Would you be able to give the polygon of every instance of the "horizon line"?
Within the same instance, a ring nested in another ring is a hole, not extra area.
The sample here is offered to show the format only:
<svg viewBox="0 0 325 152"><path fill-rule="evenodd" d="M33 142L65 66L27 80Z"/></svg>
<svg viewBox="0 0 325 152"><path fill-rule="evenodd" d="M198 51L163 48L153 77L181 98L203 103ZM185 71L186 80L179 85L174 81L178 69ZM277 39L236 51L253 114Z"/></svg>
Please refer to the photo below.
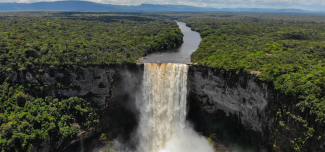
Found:
<svg viewBox="0 0 325 152"><path fill-rule="evenodd" d="M55 1L47 1L33 2L27 3L29 2L0 2L0 4L29 4L42 3L46 3L65 2L74 2L72 1L79 2L86 2L90 3L106 5L119 6L136 6L147 5L151 5L170 6L187 6L196 8L211 9L250 9L259 9L264 10L262 9L268 10L266 9L275 10L298 10L308 12L320 12L325 13L325 9L324 11L318 10L311 10L299 8L276 8L258 7L219 7L215 7L201 6L197 6L181 4L164 4L146 3L142 3L138 5L136 4L113 4L94 2L86 0L57 0ZM1 10L0 12L2 12Z"/></svg>

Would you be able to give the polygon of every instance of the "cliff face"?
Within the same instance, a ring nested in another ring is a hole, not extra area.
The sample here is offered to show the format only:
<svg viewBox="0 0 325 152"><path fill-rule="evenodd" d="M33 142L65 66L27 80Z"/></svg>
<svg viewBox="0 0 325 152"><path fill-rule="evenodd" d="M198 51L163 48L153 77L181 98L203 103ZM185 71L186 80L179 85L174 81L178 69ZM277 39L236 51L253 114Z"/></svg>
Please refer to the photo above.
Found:
<svg viewBox="0 0 325 152"><path fill-rule="evenodd" d="M284 117L286 126L280 127L276 119L280 119L275 115L280 108L282 102L289 101L287 97L275 91L271 85L264 82L259 81L255 75L237 74L230 69L225 71L197 66L191 66L189 70L188 79L188 103L189 105L188 120L192 121L196 130L211 138L218 145L216 148L223 149L225 144L230 150L239 151L294 151L294 141L296 137L295 127L297 126L291 117ZM14 72L7 74L14 84L26 81L30 84L42 83L47 86L46 91L47 95L53 95L59 97L84 96L90 96L93 101L98 103L100 124L87 131L79 130L78 136L71 138L51 143L44 143L40 147L32 149L35 151L49 152L60 151L79 151L82 142L86 151L97 151L102 147L106 146L109 141L117 138L128 141L138 122L136 117L137 111L134 104L137 92L141 84L143 72L143 66L129 65L122 66L114 66L102 67L98 66L86 67L81 70L69 71L64 72L59 70L45 68L43 74L38 77L33 71L23 72ZM321 140L312 140L308 141L306 149L301 151L323 151L325 146L325 133ZM72 87L60 87L57 83L64 84L72 84ZM105 135L106 142L101 141L103 132ZM297 110L292 103L292 106L293 111ZM32 96L41 97L40 93Z"/></svg>
<svg viewBox="0 0 325 152"><path fill-rule="evenodd" d="M197 130L202 131L207 136L213 134L221 141L225 141L224 143L232 150L238 149L252 151L268 151L271 149L268 141L271 133L273 132L274 118L269 112L270 107L270 103L273 99L273 89L267 84L260 81L253 75L237 74L231 69L225 70L213 69L205 67L195 66L190 67L188 80L189 82L189 99L191 106L189 120L194 118L193 122L197 121ZM199 106L199 108L192 109L196 106Z"/></svg>
<svg viewBox="0 0 325 152"><path fill-rule="evenodd" d="M121 65L117 66L113 65L105 67L97 66L89 66L79 70L64 71L57 69L44 68L44 72L40 75L36 71L14 72L9 73L8 76L14 85L23 82L31 85L40 83L47 87L43 93L31 93L34 97L51 96L55 96L60 98L64 98L76 96L87 96L89 99L98 104L98 112L100 124L97 125L87 131L79 130L78 136L50 143L44 143L39 147L35 147L32 151L50 152L59 151L79 151L81 142L84 144L84 151L92 151L106 145L99 141L101 134L105 133L105 138L108 142L118 137L126 141L137 123L132 103L135 98L136 92L140 83L141 84L143 67L135 65ZM74 124L78 126L78 122Z"/></svg>
<svg viewBox="0 0 325 152"><path fill-rule="evenodd" d="M225 144L233 150L240 149L240 151L295 151L295 141L299 136L301 128L298 123L294 121L291 115L285 115L283 111L283 106L291 106L292 114L299 114L300 110L295 105L297 97L288 97L274 90L272 84L268 84L264 82L259 81L257 76L240 73L236 73L230 69L225 70L213 69L205 67L195 66L190 67L188 79L190 109L189 110L189 120L193 121L197 130L208 136L212 135ZM306 141L306 146L298 151L324 151L324 138L319 140L315 139L310 139ZM283 120L285 125L280 125L279 120Z"/></svg>
<svg viewBox="0 0 325 152"><path fill-rule="evenodd" d="M91 92L96 94L96 102L101 106L105 105L105 98L109 98L110 93L117 78L119 73L124 68L116 66L103 67L96 66L92 67L87 67L80 70L69 71L62 71L57 69L53 69L45 68L43 73L39 75L34 71L18 72L14 71L14 72L8 74L8 75L13 83L18 83L24 81L29 84L34 84L41 83L47 86L47 95L59 95L68 97L79 96L83 96ZM73 84L73 87L63 87L58 86L58 81L61 85L62 83L69 84ZM36 94L35 97L40 96Z"/></svg>
<svg viewBox="0 0 325 152"><path fill-rule="evenodd" d="M239 116L242 124L248 128L250 128L255 131L262 133L264 128L269 128L272 124L273 120L268 118L265 112L271 94L268 88L267 84L258 82L256 79L256 77L247 75L238 77L231 77L231 72L222 74L218 71L214 72L211 68L197 67L191 67L189 77L190 90L190 94L194 94L202 109L210 113L212 113L218 110L221 110L228 114L229 113L235 114Z"/></svg>

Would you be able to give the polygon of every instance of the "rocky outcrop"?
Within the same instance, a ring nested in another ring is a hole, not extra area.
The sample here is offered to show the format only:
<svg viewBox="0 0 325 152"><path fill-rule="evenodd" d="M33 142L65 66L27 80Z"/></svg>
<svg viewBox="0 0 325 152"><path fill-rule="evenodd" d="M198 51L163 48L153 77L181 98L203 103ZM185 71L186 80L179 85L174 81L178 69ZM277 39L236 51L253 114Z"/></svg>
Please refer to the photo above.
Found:
<svg viewBox="0 0 325 152"><path fill-rule="evenodd" d="M244 131L249 133L250 138L256 138L251 140L256 146L266 144L274 119L268 115L269 102L272 98L272 90L267 84L260 81L253 75L244 74L240 75L237 74L231 70L221 70L198 66L190 66L188 79L190 100L198 103L200 110L196 109L197 112L203 111L199 119L202 126L202 121L206 115L211 115L211 117L220 117L217 113L223 112L225 117L227 117L232 120L235 125L244 127ZM213 130L209 130L204 126L199 129L203 130L207 135L213 133ZM214 125L213 123L218 123L222 124L225 119L221 120L210 120L214 122L204 125ZM259 146L259 152L267 149ZM235 128L231 132L235 132L242 129ZM238 134L244 134L240 130ZM256 143L255 139L261 140ZM210 118L214 119L218 118Z"/></svg>
<svg viewBox="0 0 325 152"><path fill-rule="evenodd" d="M119 74L119 73L122 69L110 67L105 68L95 67L89 67L87 68L83 68L81 72L82 73L70 73L70 77L69 78L73 86L77 86L79 88L77 89L59 89L57 90L58 94L64 95L67 96L81 96L85 95L90 92L96 94L96 102L98 102L99 106L104 106L105 104L105 100L106 98L110 98L112 90ZM53 78L50 78L46 72L42 77L42 81L46 84L46 83L50 84L50 85L54 83L54 82ZM58 73L58 76L62 78L64 74Z"/></svg>
<svg viewBox="0 0 325 152"><path fill-rule="evenodd" d="M212 113L218 110L222 110L229 115L229 113L235 114L240 117L240 120L243 125L255 131L263 133L263 128L270 128L274 120L269 118L266 113L266 109L268 105L268 101L272 98L269 96L273 94L268 89L267 84L262 82L258 81L256 77L252 75L244 75L237 77L231 77L232 72L225 73L221 73L220 70L215 70L210 68L200 67L195 66L190 68L189 80L190 88L190 94L194 94L201 107L207 112Z"/></svg>
<svg viewBox="0 0 325 152"><path fill-rule="evenodd" d="M289 98L274 90L272 84L268 84L259 80L255 75L240 73L235 73L234 69L222 70L198 66L190 66L188 78L188 95L189 107L188 119L193 122L195 129L208 137L213 133L213 141L217 142L216 146L222 149L225 144L230 151L235 151L244 147L246 151L294 151L294 146L293 142L296 136L292 130L296 125L291 117L280 118L286 120L286 126L280 127L276 120L277 118L275 113L281 108L281 104L295 98ZM136 93L141 84L143 72L143 65L124 65L122 66L108 66L106 67L94 66L85 67L79 70L65 71L45 68L43 73L39 75L35 72L31 71L19 72L9 72L8 76L14 85L24 81L30 84L35 84L42 83L47 86L46 91L47 95L53 95L63 97L81 96L90 95L99 106L100 124L96 126L88 131L80 131L77 137L58 141L53 143L45 143L38 147L38 151L46 152L61 151L78 151L82 140L86 151L95 151L105 146L99 140L103 133L108 141L118 138L124 140L129 139L137 124L136 111L134 103L136 97ZM316 142L310 141L307 143L310 151L322 151L325 146L325 133L323 139ZM285 103L292 106L292 114L296 108L293 104ZM242 147L232 147L232 143Z"/></svg>
<svg viewBox="0 0 325 152"><path fill-rule="evenodd" d="M85 151L94 151L95 147L99 147L102 145L97 145L99 142L99 136L104 133L109 141L117 138L128 139L137 122L134 114L135 110L132 104L136 94L137 90L140 85L142 78L143 67L135 65L113 65L109 66L89 66L76 70L62 70L54 68L44 68L42 72L37 71L13 71L7 74L13 84L29 84L36 85L41 84L46 87L43 93L35 92L30 91L30 94L36 97L49 96L55 96L61 98L65 98L77 96L81 97L85 96L90 97L92 101L97 103L99 111L98 112L100 124L87 131L79 130L79 134L75 137L62 140L50 143L43 143L39 147L35 147L32 151L45 152L68 151L79 151L80 143L84 144Z"/></svg>
<svg viewBox="0 0 325 152"><path fill-rule="evenodd" d="M42 83L50 88L49 95L55 95L59 94L60 95L69 97L78 96L83 96L91 92L96 94L96 102L101 106L105 105L105 98L109 98L110 92L116 80L115 78L118 77L119 72L124 69L122 67L112 66L104 67L95 66L91 67L86 67L81 70L62 71L55 69L47 69L40 75L41 81L38 83ZM37 81L36 74L30 71L25 73L25 77L21 75L21 78L26 80L29 83L34 83ZM63 87L63 85L71 85L74 87ZM61 87L56 85L58 84L62 85Z"/></svg>
<svg viewBox="0 0 325 152"><path fill-rule="evenodd" d="M215 132L215 137L225 141L227 146L238 145L242 143L243 147L248 146L252 146L250 151L294 151L295 143L302 131L302 126L291 117L301 114L301 111L295 106L298 101L297 97L293 97L287 96L282 93L275 90L273 85L259 80L255 75L238 72L237 74L233 69L222 70L199 66L191 66L189 72L188 80L190 108L189 113L189 119L194 122L197 130L208 136ZM306 141L305 146L297 151L324 151L324 140L322 136L322 139L311 138ZM289 114L285 114L284 109L289 106L291 110ZM243 139L241 142L239 139Z"/></svg>

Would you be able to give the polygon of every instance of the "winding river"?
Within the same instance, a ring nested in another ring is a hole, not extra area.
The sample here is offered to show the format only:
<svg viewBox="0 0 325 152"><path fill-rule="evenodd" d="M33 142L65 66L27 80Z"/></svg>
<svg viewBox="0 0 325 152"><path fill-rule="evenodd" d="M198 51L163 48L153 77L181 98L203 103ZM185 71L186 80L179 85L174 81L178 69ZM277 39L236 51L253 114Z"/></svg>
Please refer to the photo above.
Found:
<svg viewBox="0 0 325 152"><path fill-rule="evenodd" d="M196 51L202 39L201 38L199 33L193 31L182 22L177 22L177 23L183 34L184 43L180 46L176 48L157 51L148 55L145 60L144 69L144 73L142 85L142 96L136 100L136 105L140 112L140 119L139 126L137 130L137 137L140 141L136 152L212 152L214 151L207 139L194 131L191 124L185 121L187 113L186 109L187 101L187 85L188 65L181 63L185 63L191 60L191 54ZM158 60L161 64L157 64Z"/></svg>
<svg viewBox="0 0 325 152"><path fill-rule="evenodd" d="M188 27L187 28L186 23L181 22L177 22L178 25L184 35L183 37L184 43L179 46L179 47L168 49L156 51L147 55L145 60L143 61L146 63L154 63L159 61L161 63L185 63L191 60L190 56L193 52L197 50L202 39L199 33L191 30L192 29Z"/></svg>

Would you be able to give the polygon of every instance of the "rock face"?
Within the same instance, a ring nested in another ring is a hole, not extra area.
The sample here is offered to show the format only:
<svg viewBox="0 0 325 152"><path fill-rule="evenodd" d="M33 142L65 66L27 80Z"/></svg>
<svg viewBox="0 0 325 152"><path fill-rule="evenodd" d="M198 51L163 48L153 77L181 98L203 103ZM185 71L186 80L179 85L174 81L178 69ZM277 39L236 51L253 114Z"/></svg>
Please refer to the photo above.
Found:
<svg viewBox="0 0 325 152"><path fill-rule="evenodd" d="M229 142L225 144L231 147L231 143L239 145L243 142L242 146L252 146L250 151L294 151L294 142L300 133L298 124L293 120L292 115L299 114L299 109L294 105L298 102L296 97L288 97L275 90L272 85L261 81L254 75L239 73L239 74L232 70L222 70L205 67L193 66L189 68L188 84L190 106L189 113L189 119L194 122L196 129L209 137L213 133L217 133L216 137ZM324 138L320 140L314 139L309 139L301 151L324 151ZM281 116L277 115L284 105L291 105L291 114L287 115L281 114ZM285 125L281 125L276 119L283 120ZM238 140L241 137L242 141Z"/></svg>
<svg viewBox="0 0 325 152"><path fill-rule="evenodd" d="M188 80L188 99L189 105L188 120L192 121L196 130L208 137L213 134L213 141L221 142L215 145L226 145L232 151L294 151L293 141L296 135L290 129L296 125L290 117L286 118L286 126L281 128L275 121L276 113L275 109L279 109L279 103L285 101L287 97L275 92L272 85L259 81L256 76L248 74L236 74L233 69L223 70L213 69L206 67L192 66L189 69ZM38 149L34 148L33 151L49 152L64 151L80 151L80 143L84 145L85 151L97 151L104 146L99 139L103 133L109 142L117 138L124 140L129 139L138 123L137 118L138 111L134 108L136 93L141 84L143 73L143 65L124 65L120 66L109 66L105 67L95 66L84 67L82 70L68 71L63 72L57 69L52 69L44 68L44 72L39 76L34 71L16 72L7 73L14 84L26 81L31 84L43 83L47 86L46 90L48 95L62 96L68 97L77 96L92 95L95 103L96 101L100 108L99 114L100 124L96 126L88 131L81 131L76 138L62 140L52 143L44 143ZM325 147L325 132L322 140L315 142L312 141L308 143L309 147L306 151L323 151ZM231 147L232 142L235 145L243 145L239 148L246 147L242 150L237 147ZM216 149L221 149L225 147L220 146ZM36 97L40 95L36 94L32 95ZM293 105L292 109L296 109Z"/></svg>
<svg viewBox="0 0 325 152"><path fill-rule="evenodd" d="M69 97L72 96L81 96L91 92L97 95L96 98L96 102L98 102L99 106L104 106L105 104L105 99L110 97L110 92L111 92L114 85L114 82L116 82L116 77L120 74L118 73L120 69L115 68L111 68L87 67L89 68L85 68L80 72L82 73L70 73L70 75L69 79L73 85L78 87L78 89L61 89L55 90L59 94L64 95ZM42 79L43 83L50 85L52 85L55 83L55 79L50 77L48 73L46 73L42 75ZM58 73L57 76L62 78L63 73Z"/></svg>
<svg viewBox="0 0 325 152"><path fill-rule="evenodd" d="M134 106L134 102L137 90L141 83L143 70L143 66L131 65L113 65L108 67L100 66L90 66L77 70L64 70L44 68L42 74L38 72L32 71L18 72L14 71L8 74L8 77L12 80L13 84L17 84L21 82L32 84L36 84L40 83L46 86L44 94L50 96L64 97L83 96L88 95L92 96L92 100L98 104L99 110L98 114L100 123L87 131L80 130L77 137L58 141L53 143L44 143L37 148L35 147L32 151L48 152L67 151L80 151L79 148L82 140L84 147L84 151L96 151L96 147L104 146L99 144L99 136L104 133L105 133L107 140L112 140L119 137L123 140L128 139L134 128L137 124ZM42 96L38 93L29 92L36 97L40 97Z"/></svg>
<svg viewBox="0 0 325 152"><path fill-rule="evenodd" d="M272 125L274 121L267 113L268 105L272 95L271 89L269 89L267 84L259 81L254 75L245 75L239 76L230 70L222 72L220 70L197 66L190 67L188 79L190 100L197 102L200 108L194 111L205 111L199 118L201 124L207 122L202 122L204 115L208 115L223 111L226 117L234 116L238 118L238 125L242 125L244 129L253 132L254 135L250 134L251 137L261 139L257 144L258 145L263 145L266 141L262 140L264 138L268 139L269 133L271 130ZM203 126L198 130L204 130L206 134L210 134L211 132L203 128L209 128ZM265 151L266 148L260 146L259 151ZM235 132L237 129L230 132ZM209 124L213 126L213 123Z"/></svg>
<svg viewBox="0 0 325 152"><path fill-rule="evenodd" d="M194 94L201 107L206 111L210 113L216 112L217 110L221 110L228 114L230 113L235 114L240 117L241 123L248 128L250 128L255 131L263 133L263 128L269 128L272 124L273 120L268 118L265 112L266 108L267 108L271 93L268 89L267 84L259 82L255 76L246 75L234 78L231 77L231 73L220 73L220 71L213 71L212 69L203 67L197 67L195 66L190 68L189 80L190 88L190 94Z"/></svg>
<svg viewBox="0 0 325 152"><path fill-rule="evenodd" d="M119 72L127 70L126 66L110 66L106 67L95 66L91 67L86 67L81 70L67 71L61 71L63 70L45 68L43 74L37 75L35 71L28 71L19 73L15 71L8 74L8 77L14 82L20 82L24 81L30 84L34 84L41 83L47 86L48 95L52 95L56 96L57 94L69 97L86 95L86 94L91 92L96 94L96 102L101 106L105 105L106 98L110 98L111 92L113 87L116 82L117 78L122 74ZM68 86L63 86L64 84ZM74 85L70 87L69 85Z"/></svg>

